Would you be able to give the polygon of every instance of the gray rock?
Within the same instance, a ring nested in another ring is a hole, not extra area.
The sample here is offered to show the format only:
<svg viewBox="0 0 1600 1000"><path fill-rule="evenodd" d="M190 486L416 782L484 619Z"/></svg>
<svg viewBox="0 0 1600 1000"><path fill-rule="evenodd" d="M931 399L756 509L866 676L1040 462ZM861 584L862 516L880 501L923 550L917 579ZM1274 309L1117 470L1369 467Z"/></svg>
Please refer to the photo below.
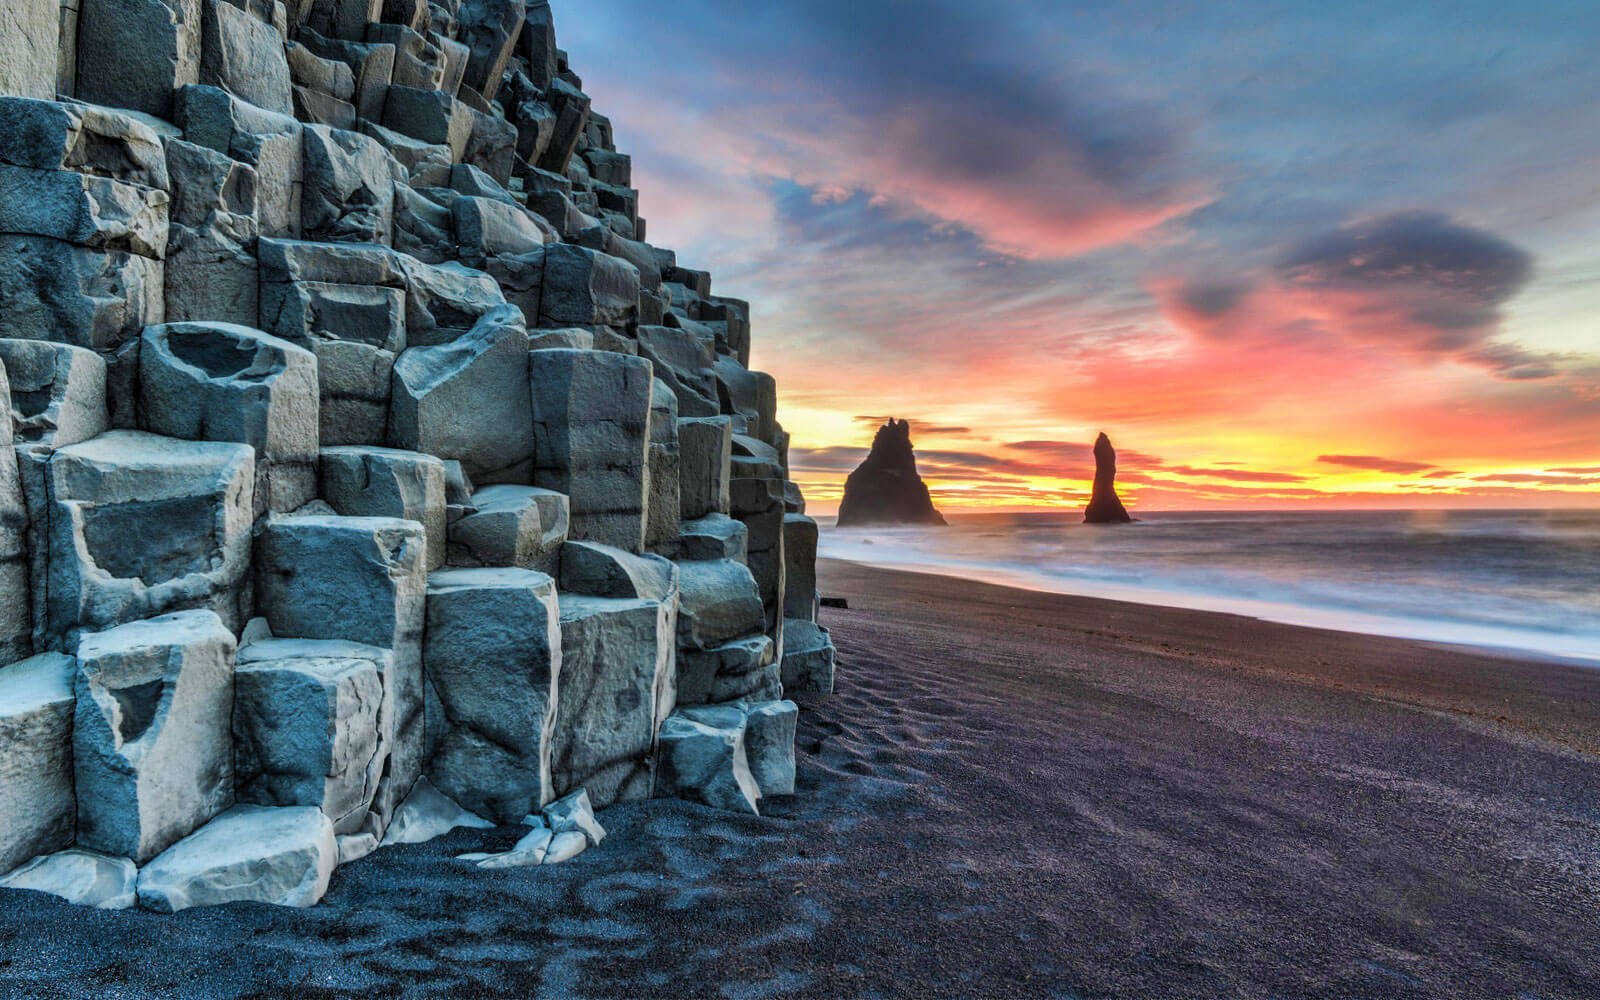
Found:
<svg viewBox="0 0 1600 1000"><path fill-rule="evenodd" d="M650 424L649 469L650 476L645 539L646 547L656 551L672 551L676 546L680 528L680 462L681 456L678 428L677 396L663 380L657 379L653 382Z"/></svg>
<svg viewBox="0 0 1600 1000"><path fill-rule="evenodd" d="M678 558L683 561L733 560L743 564L748 562L748 530L744 524L723 514L711 514L702 518L682 523L678 549Z"/></svg>
<svg viewBox="0 0 1600 1000"><path fill-rule="evenodd" d="M623 327L636 318L640 287L638 269L626 260L593 250L568 244L551 244L544 249L543 291L540 302L539 326L568 326L603 325Z"/></svg>
<svg viewBox="0 0 1600 1000"><path fill-rule="evenodd" d="M172 119L174 91L198 81L201 57L201 0L80 0L78 26L78 51L100 57L79 59L76 86L77 97L98 103L134 109L164 119Z"/></svg>
<svg viewBox="0 0 1600 1000"><path fill-rule="evenodd" d="M298 41L310 51L323 58L340 60L349 67L353 75L353 96L347 99L354 101L358 117L365 122L376 122L381 118L388 88L393 76L396 56L395 46L391 44L370 44L359 41L326 38L306 27L302 27L298 36Z"/></svg>
<svg viewBox="0 0 1600 1000"><path fill-rule="evenodd" d="M311 350L317 356L320 389L319 436L322 445L386 445L392 374L395 358L406 348L405 279L400 256L382 247L347 244L314 244L265 239L260 241L262 327L270 333Z"/></svg>
<svg viewBox="0 0 1600 1000"><path fill-rule="evenodd" d="M720 413L716 383L712 368L714 356L711 343L690 331L662 326L641 324L637 330L640 354L653 362L657 377L667 382L678 398L680 417L717 417Z"/></svg>
<svg viewBox="0 0 1600 1000"><path fill-rule="evenodd" d="M170 913L196 906L219 905L232 902L258 902L301 908L315 905L325 893L339 857L333 826L320 810L308 807L275 808L240 804L167 850L140 871L138 881L139 904L144 909Z"/></svg>
<svg viewBox="0 0 1600 1000"><path fill-rule="evenodd" d="M584 832L574 830L554 834L546 850L542 863L544 865L558 864L572 859L588 848L591 844Z"/></svg>
<svg viewBox="0 0 1600 1000"><path fill-rule="evenodd" d="M384 127L428 144L447 146L451 151L452 160L459 162L471 137L473 122L472 109L454 97L437 90L397 84L389 89L381 123Z"/></svg>
<svg viewBox="0 0 1600 1000"><path fill-rule="evenodd" d="M511 256L539 252L548 238L536 217L519 206L489 198L462 196L451 202L455 236L464 263L475 268L484 267L488 257Z"/></svg>
<svg viewBox="0 0 1600 1000"><path fill-rule="evenodd" d="M501 566L535 570L554 575L559 571L559 554L567 538L570 517L568 499L565 495L541 488L497 484L471 494L470 503L472 510L451 524L449 530L450 562L457 565Z"/></svg>
<svg viewBox="0 0 1600 1000"><path fill-rule="evenodd" d="M590 846L596 846L606 837L606 831L596 818L586 790L579 789L558 800L545 805L540 814L548 827L556 836L573 831L582 835Z"/></svg>
<svg viewBox="0 0 1600 1000"><path fill-rule="evenodd" d="M291 96L291 77L282 38L271 25L226 0L202 0L202 40L198 83L216 87L264 109L291 116L295 111ZM123 57L106 61L139 62L138 58Z"/></svg>
<svg viewBox="0 0 1600 1000"><path fill-rule="evenodd" d="M833 693L836 662L836 652L826 629L820 627L814 621L803 619L790 619L785 622L785 641L781 669L782 686L785 692L828 694Z"/></svg>
<svg viewBox="0 0 1600 1000"><path fill-rule="evenodd" d="M185 86L177 95L175 111L186 140L226 155L252 167L257 173L258 222L261 235L298 238L301 231L301 193L303 169L303 146L300 123L291 117L254 106L212 86Z"/></svg>
<svg viewBox="0 0 1600 1000"><path fill-rule="evenodd" d="M448 145L426 143L382 126L363 118L358 123L357 129L378 141L405 170L409 184L416 187L440 186L447 183L452 164L452 151ZM397 199L404 188L400 187L397 191ZM401 209L397 203L397 213Z"/></svg>
<svg viewBox="0 0 1600 1000"><path fill-rule="evenodd" d="M76 810L73 781L72 733L75 698L72 681L77 667L72 657L48 652L0 669L0 812L7 820L0 828L0 871L9 871L39 855L49 854L69 845L73 839Z"/></svg>
<svg viewBox="0 0 1600 1000"><path fill-rule="evenodd" d="M746 753L751 773L763 797L792 796L795 790L795 738L799 709L793 701L766 701L749 706L746 721Z"/></svg>
<svg viewBox="0 0 1600 1000"><path fill-rule="evenodd" d="M462 155L463 164L479 169L502 186L510 182L516 161L516 149L518 134L516 127L497 114L490 114L474 110L472 117L472 125L467 143Z"/></svg>
<svg viewBox="0 0 1600 1000"><path fill-rule="evenodd" d="M164 321L164 284L162 262L120 250L98 250L47 237L28 235L0 235L0 336L54 341L108 353L136 336L143 327Z"/></svg>
<svg viewBox="0 0 1600 1000"><path fill-rule="evenodd" d="M728 558L714 561L686 561L679 564L679 586L678 643L681 650L709 650L735 639L762 633L766 624L756 581L742 563Z"/></svg>
<svg viewBox="0 0 1600 1000"><path fill-rule="evenodd" d="M139 432L113 431L55 452L48 462L37 509L48 511L44 545L33 553L32 592L44 598L44 643L55 649L82 630L102 629L180 609L206 608L217 613L230 630L242 624L241 603L247 603L254 474L253 451L246 445L183 441Z"/></svg>
<svg viewBox="0 0 1600 1000"><path fill-rule="evenodd" d="M431 347L451 342L467 334L484 315L506 302L497 283L488 274L451 262L436 266L406 259L406 342L409 347Z"/></svg>
<svg viewBox="0 0 1600 1000"><path fill-rule="evenodd" d="M500 853L473 853L458 855L456 859L475 863L478 867L488 870L539 866L545 862L547 851L551 844L554 836L551 830L541 824L536 826L508 851Z"/></svg>
<svg viewBox="0 0 1600 1000"><path fill-rule="evenodd" d="M530 393L527 378L527 335L521 314L511 306L499 306L484 314L469 333L445 345L407 350L395 364L388 436L392 444L460 461L466 473L478 482L527 482L531 477L535 445Z"/></svg>
<svg viewBox="0 0 1600 1000"><path fill-rule="evenodd" d="M460 249L453 234L454 222L447 204L454 199L454 194L435 187L421 191L406 185L397 185L396 190L393 242L395 249L424 264L441 264L452 261L459 255ZM422 170L432 170L432 165L424 165ZM448 150L443 158L448 163ZM442 150L446 147L428 147Z"/></svg>
<svg viewBox="0 0 1600 1000"><path fill-rule="evenodd" d="M818 526L814 520L802 514L786 513L783 523L785 570L785 584L783 613L786 618L795 619L815 620L818 600L815 565L817 556Z"/></svg>
<svg viewBox="0 0 1600 1000"><path fill-rule="evenodd" d="M424 660L428 679L441 707L441 719L428 721L438 740L427 770L435 786L473 812L512 823L552 798L550 762L556 678L561 668L561 642L555 583L548 575L526 569L454 569L434 574L429 582Z"/></svg>
<svg viewBox="0 0 1600 1000"><path fill-rule="evenodd" d="M470 50L464 81L489 101L494 100L524 22L525 8L524 0L463 0L459 15L460 36Z"/></svg>
<svg viewBox="0 0 1600 1000"><path fill-rule="evenodd" d="M166 142L168 171L172 179L172 200L164 271L167 320L221 322L253 326L259 321L259 268L255 252L258 233L258 178L255 169L214 150L178 140Z"/></svg>
<svg viewBox="0 0 1600 1000"><path fill-rule="evenodd" d="M718 416L706 418L680 418L678 427L680 455L680 514L683 521L691 521L713 514L727 514L730 508L732 425L729 417Z"/></svg>
<svg viewBox="0 0 1600 1000"><path fill-rule="evenodd" d="M554 793L560 796L584 787L597 808L617 801L649 798L652 787L653 752L660 723L672 706L673 617L660 601L624 600L563 595L560 602L562 655L551 762Z"/></svg>
<svg viewBox="0 0 1600 1000"><path fill-rule="evenodd" d="M352 66L338 59L319 55L303 44L292 42L286 48L286 55L292 80L295 85L317 91L342 101L348 101L354 99L356 86Z"/></svg>
<svg viewBox="0 0 1600 1000"><path fill-rule="evenodd" d="M163 190L169 189L162 137L149 125L124 112L83 103L57 103L48 99L36 100L13 96L0 96L0 162L46 170L64 169ZM7 94L18 92L11 87L0 87Z"/></svg>
<svg viewBox="0 0 1600 1000"><path fill-rule="evenodd" d="M137 867L132 860L77 848L72 848L36 858L0 879L0 887L42 892L56 896L76 905L115 910L127 909L136 905Z"/></svg>
<svg viewBox="0 0 1600 1000"><path fill-rule="evenodd" d="M601 351L542 350L529 353L536 446L535 484L568 494L571 501L571 536L637 552L643 545L647 507L651 365L642 359Z"/></svg>
<svg viewBox="0 0 1600 1000"><path fill-rule="evenodd" d="M393 87L404 87L424 91L435 91L441 88L444 76L444 55L440 48L408 25L400 24L374 24L368 23L364 37L367 43L387 45L395 51L391 79Z"/></svg>
<svg viewBox="0 0 1600 1000"><path fill-rule="evenodd" d="M122 251L156 259L165 257L169 224L167 192L155 189L65 170L45 170L0 164L0 233L47 237L90 249Z"/></svg>
<svg viewBox="0 0 1600 1000"><path fill-rule="evenodd" d="M772 639L764 634L736 640L705 650L697 650L680 647L677 666L677 702L685 706L720 704L744 699L767 700L781 697L783 691L775 645Z"/></svg>
<svg viewBox="0 0 1600 1000"><path fill-rule="evenodd" d="M761 794L748 767L745 744L745 717L738 709L732 709L713 716L691 717L682 713L672 714L661 727L655 793L657 797L674 797L702 803L713 808L753 814L760 813L756 803Z"/></svg>
<svg viewBox="0 0 1600 1000"><path fill-rule="evenodd" d="M252 329L221 323L177 323L148 327L143 334L139 361L140 423L145 430L175 438L236 442L253 446L256 455L255 514L295 510L316 496L318 382L316 357L303 348Z"/></svg>
<svg viewBox="0 0 1600 1000"><path fill-rule="evenodd" d="M109 421L106 398L106 363L92 351L63 344L29 340L0 340L0 357L9 385L9 407L17 444L38 444L58 449L90 439L106 431Z"/></svg>
<svg viewBox="0 0 1600 1000"><path fill-rule="evenodd" d="M423 526L426 540L425 567L430 571L444 564L446 551L446 495L444 462L432 455L395 449L353 446L340 446L320 450L320 495L340 515L395 518L419 522Z"/></svg>
<svg viewBox="0 0 1600 1000"><path fill-rule="evenodd" d="M424 702L421 645L426 601L426 533L418 522L384 518L313 515L268 518L259 534L256 557L259 607L275 635L321 639L342 639L390 650L392 657L384 688L393 713L379 728L393 735L388 766L373 806L376 813L386 819L423 771Z"/></svg>
<svg viewBox="0 0 1600 1000"><path fill-rule="evenodd" d="M395 812L380 846L421 843L431 840L459 827L482 829L493 828L495 824L471 813L436 789L426 776L417 781L410 793Z"/></svg>
<svg viewBox="0 0 1600 1000"><path fill-rule="evenodd" d="M234 797L231 731L235 640L220 618L209 611L186 611L86 635L79 644L73 746L78 813L77 842L81 846L145 863L231 805Z"/></svg>
<svg viewBox="0 0 1600 1000"><path fill-rule="evenodd" d="M0 412L0 593L4 599L0 601L0 659L9 662L28 657L32 652L33 605L31 600L28 555L30 528L20 466L14 444L10 411L12 398L4 364L0 362L0 404L4 404L5 410ZM41 451L39 446L23 445L25 451Z"/></svg>
<svg viewBox="0 0 1600 1000"><path fill-rule="evenodd" d="M563 592L587 596L623 599L644 599L666 603L674 602L679 591L679 571L677 566L662 557L648 554L640 555L590 541L571 541L562 547L560 557L560 584Z"/></svg>
<svg viewBox="0 0 1600 1000"><path fill-rule="evenodd" d="M761 588L762 600L767 612L768 631L781 645L784 598L786 587L783 523L785 513L782 479L734 479L730 491L732 516L744 522L749 531L749 551L747 563Z"/></svg>
<svg viewBox="0 0 1600 1000"><path fill-rule="evenodd" d="M305 22L312 30L331 38L358 40L364 37L369 23L379 20L383 8L380 0L315 0L307 5Z"/></svg>
<svg viewBox="0 0 1600 1000"><path fill-rule="evenodd" d="M61 20L60 8L56 0L13 0L0 9L0 38L4 39L4 59L0 59L0 92L50 100L56 93L58 43Z"/></svg>
<svg viewBox="0 0 1600 1000"><path fill-rule="evenodd" d="M546 95L558 116L548 146L536 165L541 168L559 174L565 172L586 126L591 112L591 100L568 81L559 78L553 81Z"/></svg>
<svg viewBox="0 0 1600 1000"><path fill-rule="evenodd" d="M364 825L386 763L390 735L381 728L389 720L383 680L392 666L389 651L339 640L265 639L241 646L237 654L233 724L237 791L239 801L272 806L316 806L329 818L336 834L357 834Z"/></svg>
<svg viewBox="0 0 1600 1000"><path fill-rule="evenodd" d="M302 230L305 239L315 241L389 244L392 240L396 183L407 180L407 173L377 140L362 134L321 125L306 125L302 130L304 145L304 181L302 197Z"/></svg>

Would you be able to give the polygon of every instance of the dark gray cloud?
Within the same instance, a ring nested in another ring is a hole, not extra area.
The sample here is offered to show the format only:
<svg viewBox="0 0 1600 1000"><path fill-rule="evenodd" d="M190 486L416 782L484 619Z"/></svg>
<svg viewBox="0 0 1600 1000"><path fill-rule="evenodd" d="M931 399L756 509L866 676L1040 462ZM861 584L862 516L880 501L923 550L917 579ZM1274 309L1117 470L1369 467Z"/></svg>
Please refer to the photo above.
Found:
<svg viewBox="0 0 1600 1000"><path fill-rule="evenodd" d="M1401 475L1423 472L1433 468L1432 464L1365 455L1318 455L1317 462L1359 469Z"/></svg>

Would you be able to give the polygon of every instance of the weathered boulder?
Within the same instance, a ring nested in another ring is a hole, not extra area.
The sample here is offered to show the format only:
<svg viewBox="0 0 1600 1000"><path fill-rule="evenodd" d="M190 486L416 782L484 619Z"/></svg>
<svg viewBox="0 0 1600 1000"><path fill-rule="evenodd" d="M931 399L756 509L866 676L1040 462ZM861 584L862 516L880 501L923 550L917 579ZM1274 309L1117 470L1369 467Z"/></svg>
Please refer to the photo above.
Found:
<svg viewBox="0 0 1600 1000"><path fill-rule="evenodd" d="M304 182L302 198L302 229L304 238L311 241L389 244L393 238L395 185L408 179L405 171L377 140L358 133L315 124L302 127L304 147Z"/></svg>
<svg viewBox="0 0 1600 1000"><path fill-rule="evenodd" d="M785 700L756 703L749 706L746 715L746 754L751 773L763 797L794 795L796 766L795 753L795 739L799 708L794 702Z"/></svg>
<svg viewBox="0 0 1600 1000"><path fill-rule="evenodd" d="M783 521L785 572L785 581L783 614L786 618L812 620L816 619L817 591L815 566L819 536L817 522L803 514L787 513Z"/></svg>
<svg viewBox="0 0 1600 1000"><path fill-rule="evenodd" d="M545 823L554 835L575 832L583 836L590 846L596 846L606 837L606 831L596 818L586 790L580 789L542 807L541 815Z"/></svg>
<svg viewBox="0 0 1600 1000"><path fill-rule="evenodd" d="M718 560L732 560L747 564L749 530L743 522L718 512L690 521L682 522L678 548L680 560L695 561Z"/></svg>
<svg viewBox="0 0 1600 1000"><path fill-rule="evenodd" d="M395 364L388 436L393 445L460 461L465 472L476 482L526 482L532 477L535 443L532 402L527 375L528 363L527 334L520 312L511 306L498 306L483 315L468 334L441 346L408 349Z"/></svg>
<svg viewBox="0 0 1600 1000"><path fill-rule="evenodd" d="M231 723L234 695L234 636L212 611L186 611L85 635L78 645L73 750L78 817L78 845L145 863L231 805L235 799Z"/></svg>
<svg viewBox="0 0 1600 1000"><path fill-rule="evenodd" d="M546 245L543 252L543 286L539 310L539 325L555 327L597 325L624 327L637 316L640 288L638 268L627 261L611 255L566 243Z"/></svg>
<svg viewBox="0 0 1600 1000"><path fill-rule="evenodd" d="M1096 462L1096 470L1091 498L1086 508L1084 522L1101 524L1112 523L1127 523L1133 521L1115 492L1116 452L1106 434L1102 433L1097 436L1093 451Z"/></svg>
<svg viewBox="0 0 1600 1000"><path fill-rule="evenodd" d="M663 717L670 711L674 633L672 621L660 601L614 599L563 595L560 602L562 653L551 761L553 790L559 796L584 787L597 808L619 801L650 797L656 735Z"/></svg>
<svg viewBox="0 0 1600 1000"><path fill-rule="evenodd" d="M644 545L654 551L671 551L675 546L679 535L680 513L680 474L681 452L678 434L677 397L664 381L656 379L653 384L650 420L649 469L649 484Z"/></svg>
<svg viewBox="0 0 1600 1000"><path fill-rule="evenodd" d="M436 266L408 259L404 263L406 282L406 344L413 348L438 346L455 340L469 333L483 316L505 303L504 295L492 277L454 262L446 262Z"/></svg>
<svg viewBox="0 0 1600 1000"><path fill-rule="evenodd" d="M0 8L0 38L4 38L5 58L0 61L0 92L50 100L55 94L57 87L57 55L61 22L61 9L56 0L12 0Z"/></svg>
<svg viewBox="0 0 1600 1000"><path fill-rule="evenodd" d="M310 515L272 517L263 524L257 544L258 604L274 635L303 638L343 639L391 651L389 672L384 676L387 718L380 719L380 731L393 734L388 764L372 808L385 821L422 772L424 753L424 701L421 650L426 594L426 535L418 522L386 518Z"/></svg>
<svg viewBox="0 0 1600 1000"><path fill-rule="evenodd" d="M72 756L75 660L58 653L46 653L0 669L0 817L0 872L9 871L35 857L60 850L72 843L76 813Z"/></svg>
<svg viewBox="0 0 1600 1000"><path fill-rule="evenodd" d="M334 640L264 639L244 644L237 653L233 726L237 790L239 801L272 806L316 806L328 817L336 834L352 834L363 828L387 760L391 734L380 728L389 720L383 681L390 671L391 653L375 647Z"/></svg>
<svg viewBox="0 0 1600 1000"><path fill-rule="evenodd" d="M704 418L680 418L678 423L680 484L680 516L683 521L695 520L711 514L727 514L730 508L731 454L733 436L731 420L726 415Z"/></svg>
<svg viewBox="0 0 1600 1000"><path fill-rule="evenodd" d="M38 891L59 897L73 904L104 909L129 909L137 904L136 888L138 869L132 859L76 848L68 849L38 857L0 878L0 888Z"/></svg>
<svg viewBox="0 0 1600 1000"><path fill-rule="evenodd" d="M261 239L260 246L262 327L269 333L311 350L317 356L319 383L319 440L322 445L387 445L392 373L396 357L406 348L405 277L398 255L382 246Z"/></svg>
<svg viewBox="0 0 1600 1000"><path fill-rule="evenodd" d="M318 386L316 357L305 349L253 329L221 323L177 323L145 328L139 353L140 424L143 429L173 438L246 443L255 449L254 511L258 514L295 510L316 496Z"/></svg>
<svg viewBox="0 0 1600 1000"><path fill-rule="evenodd" d="M164 321L163 264L158 260L120 250L102 250L83 247L55 238L26 235L0 235L0 336L48 340L108 353L136 336L146 326Z"/></svg>
<svg viewBox="0 0 1600 1000"><path fill-rule="evenodd" d="M685 561L678 564L680 575L678 620L678 643L681 650L708 650L741 637L762 633L765 627L765 619L757 584L746 566L731 559L719 559L714 561Z"/></svg>
<svg viewBox="0 0 1600 1000"><path fill-rule="evenodd" d="M430 741L434 746L427 772L435 786L469 810L509 824L551 800L551 744L557 676L561 669L561 639L555 583L548 575L526 569L452 569L434 574L429 580L424 658L428 681L440 707L440 719L429 719Z"/></svg>
<svg viewBox="0 0 1600 1000"><path fill-rule="evenodd" d="M570 516L568 498L563 494L541 488L497 484L472 493L469 502L470 511L451 523L449 530L450 562L455 565L503 566L534 570L553 575L558 572L560 550L567 539Z"/></svg>
<svg viewBox="0 0 1600 1000"><path fill-rule="evenodd" d="M290 116L295 110L291 95L291 76L282 38L272 25L248 13L241 7L225 0L201 0L201 47L198 83L217 87L263 109Z"/></svg>
<svg viewBox="0 0 1600 1000"><path fill-rule="evenodd" d="M783 479L736 479L731 482L731 515L743 522L749 530L747 563L759 586L767 617L768 634L781 644L783 612L786 587L783 524L785 509L783 498Z"/></svg>
<svg viewBox="0 0 1600 1000"><path fill-rule="evenodd" d="M36 486L30 485L30 509L48 512L42 545L32 555L31 589L44 610L40 641L60 648L81 630L101 629L179 609L206 608L216 612L230 630L243 624L242 605L247 604L253 501L254 461L249 445L184 441L140 432L113 431L54 452Z"/></svg>
<svg viewBox="0 0 1600 1000"><path fill-rule="evenodd" d="M78 47L87 56L78 61L76 96L92 102L133 109L164 119L172 119L174 92L199 80L202 43L201 0L79 0Z"/></svg>
<svg viewBox="0 0 1600 1000"><path fill-rule="evenodd" d="M40 101L12 95L27 92L0 84L0 162L47 170L65 169L166 191L169 185L161 136L148 124L127 113L90 104L52 101L53 91ZM0 75L21 65L8 59Z"/></svg>
<svg viewBox="0 0 1600 1000"><path fill-rule="evenodd" d="M685 713L674 713L661 726L655 792L656 796L688 799L719 809L756 814L761 793L749 769L745 744L746 726L744 713L736 708L723 708L714 713L701 712L692 717Z"/></svg>
<svg viewBox="0 0 1600 1000"><path fill-rule="evenodd" d="M307 807L276 808L242 804L222 814L151 861L139 873L137 890L141 908L170 913L196 906L219 905L232 902L261 902L300 908L312 906L326 893L339 854L332 824L319 809Z"/></svg>
<svg viewBox="0 0 1600 1000"><path fill-rule="evenodd" d="M776 646L773 639L765 634L731 641L705 650L680 648L677 660L677 704L687 706L725 703L742 699L769 700L781 697L782 689Z"/></svg>
<svg viewBox="0 0 1600 1000"><path fill-rule="evenodd" d="M836 652L827 631L810 619L788 619L785 623L781 678L783 691L791 693L798 692L828 694L833 693L836 663Z"/></svg>
<svg viewBox="0 0 1600 1000"><path fill-rule="evenodd" d="M259 266L256 256L256 241L260 231L257 170L216 150L171 138L165 144L167 166L171 181L170 222L164 269L166 318L169 322L194 321L255 326L259 323Z"/></svg>
<svg viewBox="0 0 1600 1000"><path fill-rule="evenodd" d="M58 449L90 439L107 430L109 420L106 395L107 368L104 360L92 351L63 344L32 340L0 339L0 357L8 384L10 414L17 445L39 444Z"/></svg>
<svg viewBox="0 0 1600 1000"><path fill-rule="evenodd" d="M663 557L647 554L639 555L595 542L573 541L561 547L559 584L563 593L621 599L642 599L672 604L679 593L679 569Z"/></svg>
<svg viewBox="0 0 1600 1000"><path fill-rule="evenodd" d="M638 552L643 546L646 522L652 376L649 361L612 352L553 349L534 351L528 355L535 431L535 484L567 494L571 503L571 536Z"/></svg>
<svg viewBox="0 0 1600 1000"><path fill-rule="evenodd" d="M926 487L918 473L910 436L910 423L892 419L878 430L867 458L847 478L837 523L841 527L869 524L946 524L945 520L934 507Z"/></svg>
<svg viewBox="0 0 1600 1000"><path fill-rule="evenodd" d="M165 191L67 170L45 170L0 163L0 233L51 238L80 247L105 251L122 251L158 260L165 257L169 225L169 196Z"/></svg>
<svg viewBox="0 0 1600 1000"><path fill-rule="evenodd" d="M393 518L418 522L423 526L426 543L425 568L431 571L444 564L446 552L446 477L444 461L429 454L388 448L340 446L320 450L320 496L340 515Z"/></svg>
<svg viewBox="0 0 1600 1000"><path fill-rule="evenodd" d="M421 843L433 839L459 827L483 829L495 826L492 822L469 812L434 787L427 777L422 777L415 784L410 793L396 810L382 840L382 846Z"/></svg>

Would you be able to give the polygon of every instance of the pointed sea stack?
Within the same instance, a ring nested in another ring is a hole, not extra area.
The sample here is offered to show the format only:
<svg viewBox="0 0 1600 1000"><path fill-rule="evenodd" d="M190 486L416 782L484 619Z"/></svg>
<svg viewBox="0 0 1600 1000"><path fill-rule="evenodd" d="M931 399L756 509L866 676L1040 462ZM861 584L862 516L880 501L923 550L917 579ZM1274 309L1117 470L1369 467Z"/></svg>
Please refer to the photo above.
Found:
<svg viewBox="0 0 1600 1000"><path fill-rule="evenodd" d="M1106 434L1100 433L1093 448L1096 464L1096 471L1092 495L1085 512L1084 522L1101 524L1128 523L1133 520L1116 494L1114 482L1116 473L1116 452Z"/></svg>
<svg viewBox="0 0 1600 1000"><path fill-rule="evenodd" d="M932 503L929 493L918 472L910 438L909 421L896 421L893 417L877 432L869 455L847 479L837 522L839 527L874 524L920 524L943 525L947 523Z"/></svg>

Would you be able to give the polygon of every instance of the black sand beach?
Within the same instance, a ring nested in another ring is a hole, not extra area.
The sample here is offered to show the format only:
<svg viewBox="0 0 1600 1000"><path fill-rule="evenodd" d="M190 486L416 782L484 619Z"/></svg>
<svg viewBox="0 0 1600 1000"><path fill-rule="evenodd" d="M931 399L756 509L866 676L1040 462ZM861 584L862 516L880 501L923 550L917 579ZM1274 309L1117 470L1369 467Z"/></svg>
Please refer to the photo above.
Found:
<svg viewBox="0 0 1600 1000"><path fill-rule="evenodd" d="M0 993L7 997L768 997L1596 998L1600 982L1600 671L1198 613L1102 602L831 563L820 568L823 593L849 598L850 611L824 611L842 654L838 694L802 699L798 796L770 802L759 820L664 801L607 809L608 841L557 869L485 872L451 861L452 854L511 844L518 830L460 831L428 844L391 849L339 870L323 904L307 912L243 905L164 916L86 911L32 893L0 896Z"/></svg>

